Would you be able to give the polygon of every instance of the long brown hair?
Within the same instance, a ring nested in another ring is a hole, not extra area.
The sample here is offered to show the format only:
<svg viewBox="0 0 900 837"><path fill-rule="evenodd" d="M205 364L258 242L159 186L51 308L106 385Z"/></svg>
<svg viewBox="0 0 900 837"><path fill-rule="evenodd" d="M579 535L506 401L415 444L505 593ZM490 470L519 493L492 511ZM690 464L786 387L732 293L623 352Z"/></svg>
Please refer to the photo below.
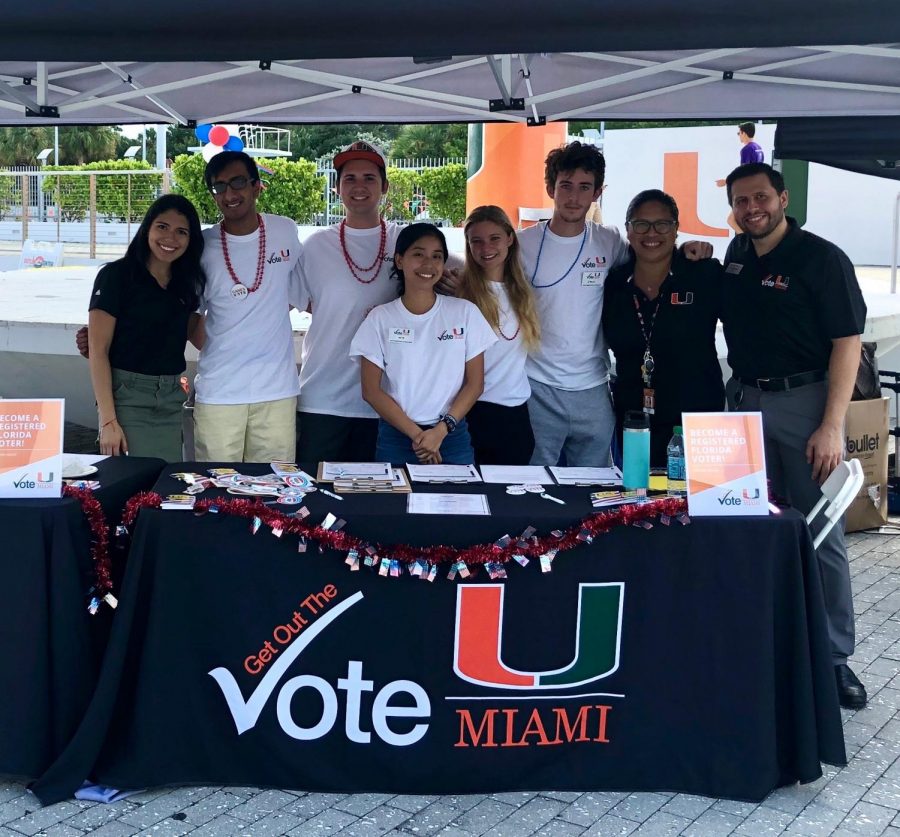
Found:
<svg viewBox="0 0 900 837"><path fill-rule="evenodd" d="M512 309L518 320L525 348L530 350L536 348L540 341L540 327L535 305L533 292L525 277L521 264L519 244L513 226L503 209L494 205L484 205L474 209L465 221L464 233L468 233L471 226L481 222L491 222L501 227L512 239L504 266L503 283L508 293ZM477 263L472 255L466 234L466 254L459 292L459 296L474 303L492 327L499 329L499 308L496 297L490 290L490 281L482 267Z"/></svg>

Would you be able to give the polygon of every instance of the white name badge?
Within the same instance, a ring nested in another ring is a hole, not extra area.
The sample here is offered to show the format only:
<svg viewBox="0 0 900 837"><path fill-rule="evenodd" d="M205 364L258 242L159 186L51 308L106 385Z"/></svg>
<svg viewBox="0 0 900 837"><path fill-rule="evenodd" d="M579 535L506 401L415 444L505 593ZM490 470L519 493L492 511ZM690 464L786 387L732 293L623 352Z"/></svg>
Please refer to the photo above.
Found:
<svg viewBox="0 0 900 837"><path fill-rule="evenodd" d="M606 278L607 269L601 270L583 271L581 277L581 285L585 287L594 286L599 286L603 284Z"/></svg>
<svg viewBox="0 0 900 837"><path fill-rule="evenodd" d="M743 268L743 263L730 262L725 269L726 274L736 275L740 274Z"/></svg>
<svg viewBox="0 0 900 837"><path fill-rule="evenodd" d="M389 328L389 342L394 343L414 343L414 330L407 328Z"/></svg>

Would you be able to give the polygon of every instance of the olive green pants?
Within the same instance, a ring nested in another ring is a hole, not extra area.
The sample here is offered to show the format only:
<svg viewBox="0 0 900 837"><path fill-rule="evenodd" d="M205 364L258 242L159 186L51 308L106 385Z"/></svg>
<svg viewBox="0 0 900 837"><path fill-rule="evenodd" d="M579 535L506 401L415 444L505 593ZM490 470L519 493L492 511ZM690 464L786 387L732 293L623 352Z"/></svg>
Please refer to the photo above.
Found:
<svg viewBox="0 0 900 837"><path fill-rule="evenodd" d="M182 461L182 433L183 407L186 397L180 383L180 375L152 376L112 368L113 395L117 419L124 432L129 452L131 456L156 457L171 462Z"/></svg>

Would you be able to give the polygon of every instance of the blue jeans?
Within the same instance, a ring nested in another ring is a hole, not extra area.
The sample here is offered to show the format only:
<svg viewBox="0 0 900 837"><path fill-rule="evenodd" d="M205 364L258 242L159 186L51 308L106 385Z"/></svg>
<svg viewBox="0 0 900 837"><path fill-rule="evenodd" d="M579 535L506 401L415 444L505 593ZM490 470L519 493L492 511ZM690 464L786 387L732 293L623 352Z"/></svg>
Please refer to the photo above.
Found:
<svg viewBox="0 0 900 837"><path fill-rule="evenodd" d="M379 419L375 456L377 461L388 462L395 464L418 463L418 459L412 447L412 443L410 439L383 419ZM474 452L466 422L462 419L453 432L445 437L439 449L443 464L474 464Z"/></svg>

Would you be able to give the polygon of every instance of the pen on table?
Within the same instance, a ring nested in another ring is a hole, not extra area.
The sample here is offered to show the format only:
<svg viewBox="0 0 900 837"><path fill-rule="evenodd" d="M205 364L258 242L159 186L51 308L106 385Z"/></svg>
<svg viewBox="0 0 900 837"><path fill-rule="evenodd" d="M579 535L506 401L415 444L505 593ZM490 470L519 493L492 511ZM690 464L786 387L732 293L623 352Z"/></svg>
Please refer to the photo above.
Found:
<svg viewBox="0 0 900 837"><path fill-rule="evenodd" d="M319 491L321 493L338 500L343 500L344 498L326 489L320 488Z"/></svg>

